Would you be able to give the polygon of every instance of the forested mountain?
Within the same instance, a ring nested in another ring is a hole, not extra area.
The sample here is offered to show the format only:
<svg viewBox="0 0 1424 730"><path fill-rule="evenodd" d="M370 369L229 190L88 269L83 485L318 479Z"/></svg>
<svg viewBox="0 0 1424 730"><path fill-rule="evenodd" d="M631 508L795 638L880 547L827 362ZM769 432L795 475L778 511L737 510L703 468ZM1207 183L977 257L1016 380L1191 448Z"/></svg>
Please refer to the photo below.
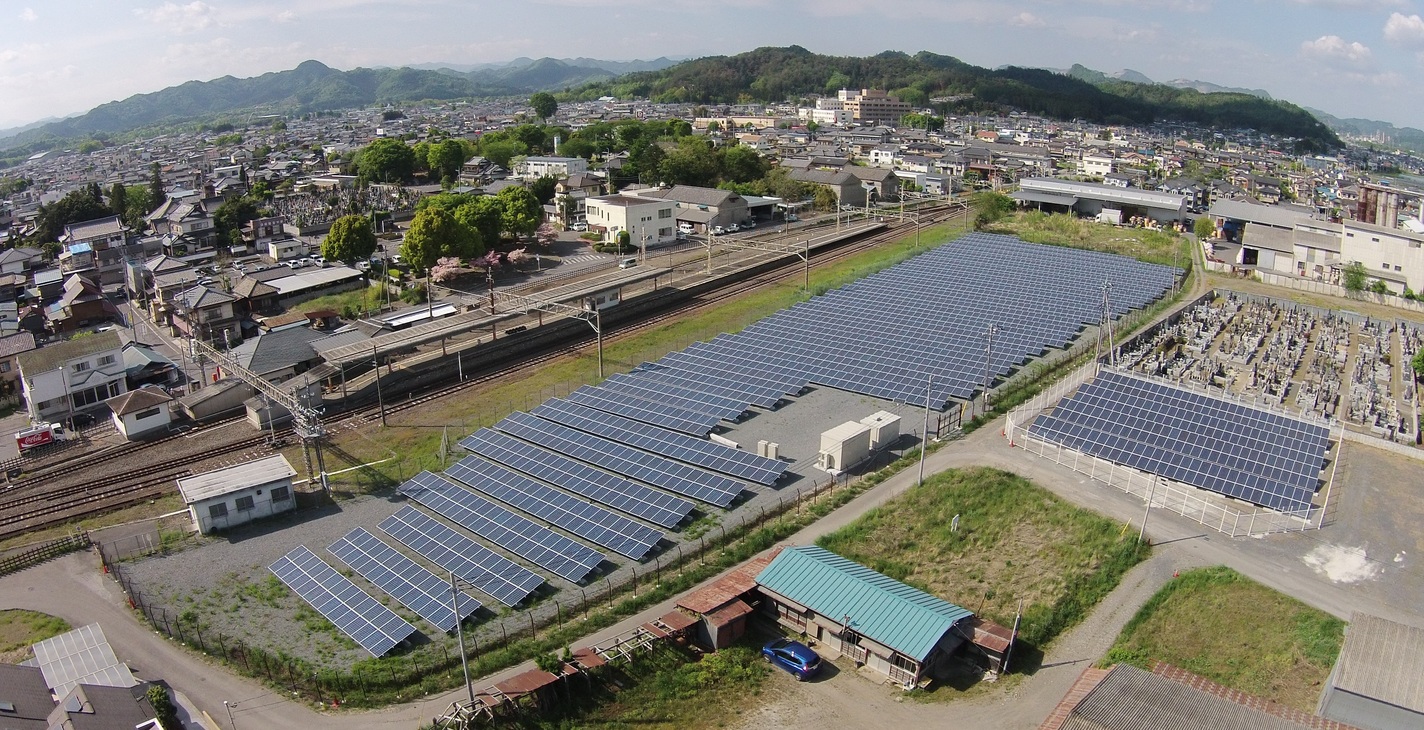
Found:
<svg viewBox="0 0 1424 730"><path fill-rule="evenodd" d="M1110 74L1088 68L1079 64L1074 64L1070 69L1061 71L1050 69L1096 85L1116 80L1144 84L1159 84L1180 89L1193 89L1202 93L1229 93L1246 94L1268 100L1274 98L1264 90L1222 86L1210 82L1181 78L1163 82L1154 81L1142 73L1130 69L1126 69Z"/></svg>
<svg viewBox="0 0 1424 730"><path fill-rule="evenodd" d="M1175 120L1222 128L1248 128L1300 139L1303 149L1325 149L1343 146L1338 137L1310 114L1295 105L1236 93L1203 94L1195 90L1136 83L1107 77L1095 84L1048 70L1011 67L990 70L926 51L913 55L890 51L868 58L825 56L796 47L764 48L734 56L718 56L689 61L660 71L629 74L610 82L590 84L570 95L581 100L604 95L649 97L656 101L710 103L745 101L770 102L812 93L834 93L838 88L883 88L918 106L928 105L930 98L952 97L956 100L940 105L947 112L1015 109L1060 119L1081 119L1103 123L1143 124L1161 120Z"/></svg>
<svg viewBox="0 0 1424 730"><path fill-rule="evenodd" d="M1419 152L1424 152L1424 130L1411 127L1398 127L1388 122L1358 118L1339 118L1322 111L1306 107L1308 110L1333 130L1342 134L1376 138L1382 144L1391 145Z"/></svg>

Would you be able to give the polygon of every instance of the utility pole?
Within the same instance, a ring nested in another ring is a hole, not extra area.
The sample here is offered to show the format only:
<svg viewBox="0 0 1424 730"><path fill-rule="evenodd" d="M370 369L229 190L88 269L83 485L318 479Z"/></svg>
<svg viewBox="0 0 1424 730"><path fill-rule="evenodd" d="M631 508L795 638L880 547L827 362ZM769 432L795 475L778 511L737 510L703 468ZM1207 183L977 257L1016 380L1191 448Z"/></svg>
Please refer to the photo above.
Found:
<svg viewBox="0 0 1424 730"><path fill-rule="evenodd" d="M988 412L988 394L990 383L992 358L993 352L993 339L999 328L997 324L991 323L986 330L986 348L985 369L981 408L981 413L987 416Z"/></svg>
<svg viewBox="0 0 1424 730"><path fill-rule="evenodd" d="M927 376L927 381L925 405L924 427L919 465L919 471L917 485L922 485L924 481L924 467L929 440L928 439L928 429L930 420L931 398L932 382L933 378L932 374Z"/></svg>
<svg viewBox="0 0 1424 730"><path fill-rule="evenodd" d="M382 392L380 382L380 362L377 347L373 342L373 360L375 376L375 381L378 398L379 409L382 427L387 425Z"/></svg>
<svg viewBox="0 0 1424 730"><path fill-rule="evenodd" d="M475 705L475 699L467 660L467 656L458 604L459 593L456 584L456 577L452 570L450 576L450 584L452 593L451 604L455 623L464 678L467 689L468 699L471 706Z"/></svg>
<svg viewBox="0 0 1424 730"><path fill-rule="evenodd" d="M1141 543L1145 537L1145 530L1152 503L1155 496L1155 487L1160 477L1154 476L1152 479L1144 510L1144 514L1140 528L1138 542Z"/></svg>

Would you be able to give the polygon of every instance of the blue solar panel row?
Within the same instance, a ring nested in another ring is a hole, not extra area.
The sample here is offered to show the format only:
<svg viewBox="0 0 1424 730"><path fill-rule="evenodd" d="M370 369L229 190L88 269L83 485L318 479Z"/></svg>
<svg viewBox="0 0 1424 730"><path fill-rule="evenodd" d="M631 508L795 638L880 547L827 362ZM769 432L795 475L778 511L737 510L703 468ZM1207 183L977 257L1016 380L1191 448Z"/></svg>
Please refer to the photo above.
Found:
<svg viewBox="0 0 1424 730"><path fill-rule="evenodd" d="M736 399L741 402L769 409L774 408L786 394L782 389L753 385L745 380L738 380L713 373L699 373L694 377L663 364L645 362L628 374L641 381L652 383L664 383L677 386L691 391Z"/></svg>
<svg viewBox="0 0 1424 730"><path fill-rule="evenodd" d="M566 399L583 405L677 431L700 436L706 435L723 419L719 416L666 405L641 398L584 385L570 394Z"/></svg>
<svg viewBox="0 0 1424 730"><path fill-rule="evenodd" d="M744 399L735 399L692 391L682 387L668 384L648 384L628 375L614 374L598 386L602 390L609 390L628 394L648 400L689 410L717 415L721 420L736 421L746 411L747 403Z"/></svg>
<svg viewBox="0 0 1424 730"><path fill-rule="evenodd" d="M808 383L803 377L768 372L758 367L755 363L739 361L727 361L703 352L708 343L693 343L683 351L670 353L659 360L655 364L680 372L684 377L697 378L703 373L711 372L771 390L776 393L794 395L804 390Z"/></svg>
<svg viewBox="0 0 1424 730"><path fill-rule="evenodd" d="M578 536L604 546L635 560L640 560L664 537L662 532L538 482L506 467L471 455L447 468L445 474L475 489Z"/></svg>
<svg viewBox="0 0 1424 730"><path fill-rule="evenodd" d="M411 559L380 540L360 526L329 547L328 551L369 581L442 631L454 632L457 620L464 620L480 608L480 602L464 593L455 593L460 613L457 618L452 606L452 590L450 584Z"/></svg>
<svg viewBox="0 0 1424 730"><path fill-rule="evenodd" d="M740 495L744 485L722 475L706 472L670 459L638 450L623 444L598 437L523 413L513 413L494 427L508 434L582 461L649 484L720 507L727 507Z"/></svg>
<svg viewBox="0 0 1424 730"><path fill-rule="evenodd" d="M1112 371L1105 371L1030 424L1030 432L1045 440L1167 478L1285 512L1309 510L1329 445L1329 431L1325 427L1197 392Z"/></svg>
<svg viewBox="0 0 1424 730"><path fill-rule="evenodd" d="M461 442L468 447L472 447L477 454L555 485L664 527L672 528L681 523L695 507L693 503L593 467L495 431L482 429Z"/></svg>
<svg viewBox="0 0 1424 730"><path fill-rule="evenodd" d="M420 503L476 534L574 583L582 582L605 558L602 554L578 542L534 522L429 472L423 472L400 486L400 491Z"/></svg>
<svg viewBox="0 0 1424 730"><path fill-rule="evenodd" d="M506 606L518 605L545 583L543 578L411 506L406 506L379 524L381 530L445 570L449 571Z"/></svg>
<svg viewBox="0 0 1424 730"><path fill-rule="evenodd" d="M270 571L328 620L374 656L381 657L416 632L416 628L332 568L304 546L299 546L269 566Z"/></svg>
<svg viewBox="0 0 1424 730"><path fill-rule="evenodd" d="M789 464L710 441L670 431L552 398L530 412L534 415L598 436L623 443L649 452L765 485L772 485L783 475Z"/></svg>

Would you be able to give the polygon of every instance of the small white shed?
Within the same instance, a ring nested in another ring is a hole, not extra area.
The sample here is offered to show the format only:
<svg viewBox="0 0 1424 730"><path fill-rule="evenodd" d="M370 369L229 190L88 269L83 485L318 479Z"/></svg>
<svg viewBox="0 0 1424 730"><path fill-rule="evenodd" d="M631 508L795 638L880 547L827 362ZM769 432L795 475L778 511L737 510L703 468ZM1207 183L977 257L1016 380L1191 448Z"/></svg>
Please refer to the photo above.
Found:
<svg viewBox="0 0 1424 730"><path fill-rule="evenodd" d="M112 420L115 427L126 440L131 440L160 431L166 431L172 420L172 407L175 401L171 395L159 388L145 387L121 395L106 401L112 412Z"/></svg>
<svg viewBox="0 0 1424 730"><path fill-rule="evenodd" d="M865 424L851 421L842 424L822 433L817 466L823 470L835 473L841 472L867 458L870 454L871 434L872 428Z"/></svg>
<svg viewBox="0 0 1424 730"><path fill-rule="evenodd" d="M864 418L859 422L871 428L870 446L871 450L879 450L898 440L901 417L891 412L882 410Z"/></svg>
<svg viewBox="0 0 1424 730"><path fill-rule="evenodd" d="M207 534L294 509L295 501L292 489L292 478L297 473L283 455L272 456L178 480L178 487L195 525L200 533Z"/></svg>

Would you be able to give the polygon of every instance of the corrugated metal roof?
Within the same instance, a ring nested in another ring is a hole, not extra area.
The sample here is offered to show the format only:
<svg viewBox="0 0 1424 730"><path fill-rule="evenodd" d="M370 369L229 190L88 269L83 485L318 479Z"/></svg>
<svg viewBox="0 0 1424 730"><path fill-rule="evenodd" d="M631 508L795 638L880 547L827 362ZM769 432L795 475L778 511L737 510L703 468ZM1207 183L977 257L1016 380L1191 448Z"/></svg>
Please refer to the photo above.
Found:
<svg viewBox="0 0 1424 730"><path fill-rule="evenodd" d="M823 616L839 621L848 616L850 627L864 636L918 661L923 661L940 640L955 624L972 616L971 612L818 547L799 546L784 549L757 577L757 583Z"/></svg>
<svg viewBox="0 0 1424 730"><path fill-rule="evenodd" d="M292 477L296 473L284 456L280 454L178 480L178 485L185 502L191 504L213 497L227 494L244 489L274 482Z"/></svg>
<svg viewBox="0 0 1424 730"><path fill-rule="evenodd" d="M1417 712L1424 712L1424 630L1362 613L1354 613L1348 626L1334 676L1334 686L1339 689L1378 700Z"/></svg>
<svg viewBox="0 0 1424 730"><path fill-rule="evenodd" d="M100 626L96 622L34 644L33 649L46 683L59 697L64 697L75 685L84 684L127 688L137 684L128 667L117 659Z"/></svg>

